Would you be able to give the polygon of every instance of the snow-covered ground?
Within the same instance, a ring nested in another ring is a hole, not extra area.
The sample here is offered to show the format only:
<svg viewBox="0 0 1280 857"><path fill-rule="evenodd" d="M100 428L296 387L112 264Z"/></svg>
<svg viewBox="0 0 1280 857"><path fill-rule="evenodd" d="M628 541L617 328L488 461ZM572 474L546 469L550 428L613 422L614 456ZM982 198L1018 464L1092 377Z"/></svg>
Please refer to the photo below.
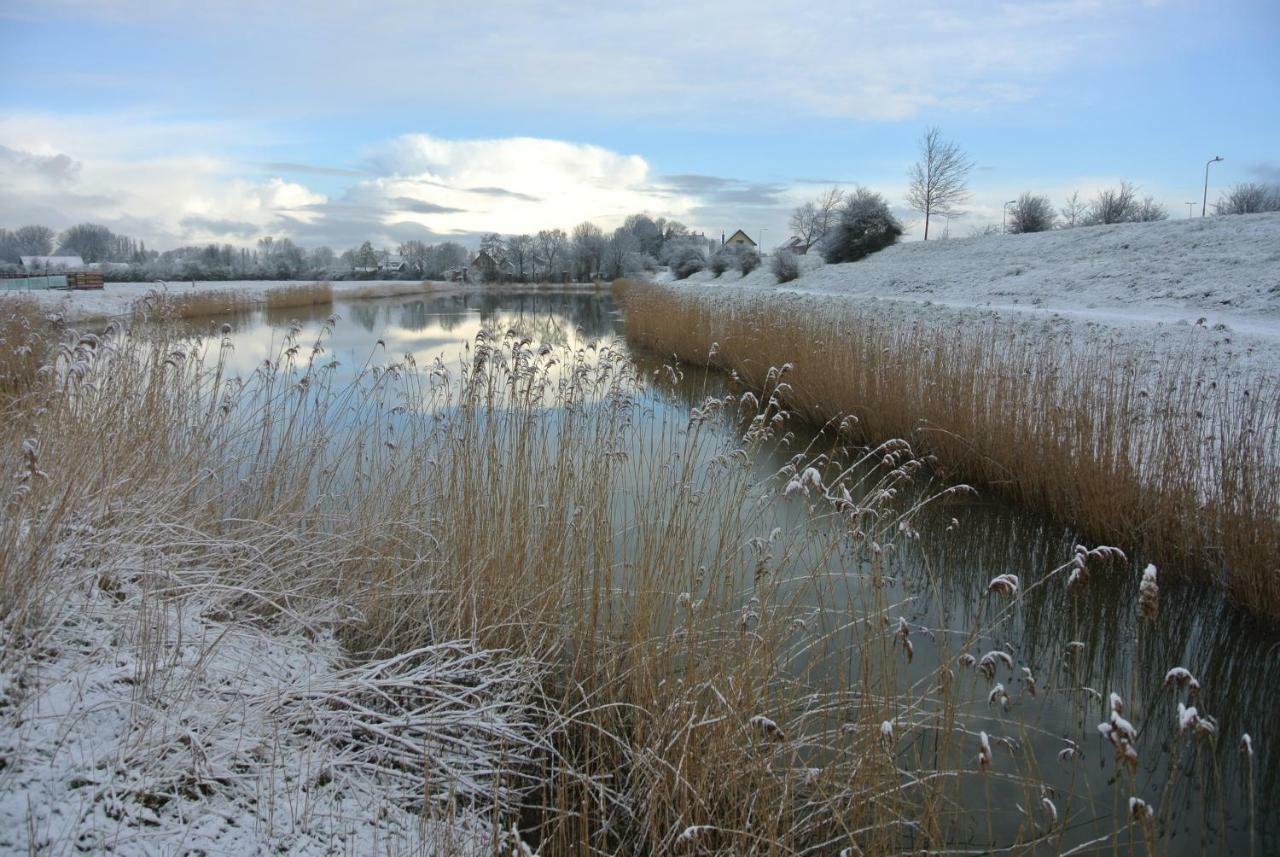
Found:
<svg viewBox="0 0 1280 857"><path fill-rule="evenodd" d="M276 622L235 609L235 590L200 569L156 569L157 556L134 555L109 533L62 540L65 598L45 623L49 633L0 659L0 855L102 853L127 854L345 854L490 855L504 842L503 854L527 854L519 840L493 828L492 802L507 792L497 772L519 770L534 742L530 689L538 671L518 657L478 650L467 641L445 642L379 662L348 665L333 636L311 617L284 616ZM423 814L424 793L432 804Z"/></svg>
<svg viewBox="0 0 1280 857"><path fill-rule="evenodd" d="M0 301L7 295L29 295L70 321L81 321L86 319L123 317L131 314L133 305L153 291L164 291L178 295L200 292L233 292L263 302L268 291L308 285L306 281L263 281L173 281L166 283L107 283L102 290L66 291L62 290L0 291ZM331 283L334 297L351 299L393 296L454 288L459 284L435 282L367 280L363 281L340 281Z"/></svg>
<svg viewBox="0 0 1280 857"><path fill-rule="evenodd" d="M1280 213L1077 228L1042 233L903 243L854 263L826 266L817 255L801 257L803 276L790 283L778 285L767 263L744 278L732 270L716 279L708 272L698 273L683 283L837 296L846 298L908 301L956 308L979 307L986 311L1051 314L1067 319L1115 325L1193 325L1198 322L1255 337L1280 339Z"/></svg>

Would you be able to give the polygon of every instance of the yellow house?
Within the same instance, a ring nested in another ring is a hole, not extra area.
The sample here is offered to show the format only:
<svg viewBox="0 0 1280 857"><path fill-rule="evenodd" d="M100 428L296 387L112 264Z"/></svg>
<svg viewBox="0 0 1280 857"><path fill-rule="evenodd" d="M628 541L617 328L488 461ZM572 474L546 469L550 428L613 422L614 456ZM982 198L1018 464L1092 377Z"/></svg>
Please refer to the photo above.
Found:
<svg viewBox="0 0 1280 857"><path fill-rule="evenodd" d="M723 242L726 246L733 246L743 248L753 248L757 246L756 242L751 239L743 230L739 229L731 236Z"/></svg>

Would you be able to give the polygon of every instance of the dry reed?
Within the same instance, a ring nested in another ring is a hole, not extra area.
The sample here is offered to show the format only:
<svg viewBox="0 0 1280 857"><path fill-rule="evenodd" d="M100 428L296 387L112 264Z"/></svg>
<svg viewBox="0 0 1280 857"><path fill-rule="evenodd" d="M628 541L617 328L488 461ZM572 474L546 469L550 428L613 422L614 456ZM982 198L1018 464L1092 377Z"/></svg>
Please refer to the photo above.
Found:
<svg viewBox="0 0 1280 857"><path fill-rule="evenodd" d="M224 343L68 335L50 360L51 385L23 423L9 428L0 449L5 472L21 474L0 524L0 613L7 641L0 663L34 671L55 636L69 591L153 590L164 605L198 593L205 611L337 637L355 664L312 717L282 718L358 765L387 764L403 801L415 746L468 739L491 749L489 770L427 764L420 785L427 804L463 796L505 829L519 816L544 853L883 853L973 840L987 847L1060 848L1091 802L1064 794L1043 821L1023 822L1016 803L1043 806L1044 783L1017 714L978 733L968 724L988 711L983 683L1013 686L1014 660L997 649L963 675L964 652L999 631L1029 591L1108 559L1108 550L1084 551L1036 583L993 581L991 610L979 628L923 628L900 617L884 565L931 500L903 502L927 470L908 442L890 438L851 463L828 450L800 449L779 472L758 472L757 454L784 441L800 370L760 368L756 394L708 396L687 413L655 408L625 352L606 343L568 352L509 333L482 332L460 365L373 353L351 379L324 352L328 326L314 344L292 329L281 353L245 378L227 377ZM455 639L526 662L533 695L512 681L494 698L483 673L434 695L411 692L425 677L387 681L387 663ZM521 728L449 718L436 734L424 731L441 704L471 695L486 712L511 712ZM908 674L912 641L937 640L941 662L923 677ZM1122 846L1129 821L1122 813L1098 840ZM110 562L119 545L133 545L147 561ZM147 636L146 659L162 658L168 638ZM527 732L530 705L537 706L538 734Z"/></svg>
<svg viewBox="0 0 1280 857"><path fill-rule="evenodd" d="M1251 366L1234 352L1229 339L1196 327L1180 346L1138 341L1129 331L1065 330L1049 322L1021 325L989 315L955 314L935 307L908 314L872 301L831 305L831 299L782 295L736 296L733 301L646 283L622 285L629 340L659 353L735 372L752 384L762 384L769 366L794 363L786 402L818 425L847 414L856 418L856 437L872 441L901 436L938 459L942 472L997 491L1070 524L1092 539L1125 545L1159 564L1162 572L1221 585L1238 604L1273 615L1280 614L1280 381L1273 372Z"/></svg>

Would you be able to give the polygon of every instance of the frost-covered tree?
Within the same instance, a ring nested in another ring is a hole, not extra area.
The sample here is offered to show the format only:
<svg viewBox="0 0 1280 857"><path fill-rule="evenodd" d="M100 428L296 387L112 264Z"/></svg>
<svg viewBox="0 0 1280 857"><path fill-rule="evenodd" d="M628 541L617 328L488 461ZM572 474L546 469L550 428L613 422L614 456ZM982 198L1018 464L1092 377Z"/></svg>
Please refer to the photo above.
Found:
<svg viewBox="0 0 1280 857"><path fill-rule="evenodd" d="M1046 231L1053 228L1055 220L1055 212L1052 204L1047 197L1024 192L1009 211L1008 232L1014 234L1028 233Z"/></svg>
<svg viewBox="0 0 1280 857"><path fill-rule="evenodd" d="M532 235L525 234L510 236L507 241L507 249L510 262L516 270L518 278L523 281L526 274L526 267L533 265L535 253L535 241Z"/></svg>
<svg viewBox="0 0 1280 857"><path fill-rule="evenodd" d="M1117 188L1106 188L1099 191L1091 202L1083 221L1088 225L1110 224L1128 222L1134 219L1138 205L1135 186L1123 180Z"/></svg>
<svg viewBox="0 0 1280 857"><path fill-rule="evenodd" d="M661 260L670 267L675 279L684 279L696 272L703 270L707 265L705 242L693 236L684 236L665 243Z"/></svg>
<svg viewBox="0 0 1280 857"><path fill-rule="evenodd" d="M59 240L59 253L65 255L78 255L87 263L107 261L113 245L113 233L106 226L85 223L72 226L62 233Z"/></svg>
<svg viewBox="0 0 1280 857"><path fill-rule="evenodd" d="M11 234L16 255L48 255L52 254L55 231L43 225L26 225L14 230Z"/></svg>
<svg viewBox="0 0 1280 857"><path fill-rule="evenodd" d="M749 247L741 250L737 256L737 268L744 277L759 267L761 263L761 257L758 251L754 248Z"/></svg>
<svg viewBox="0 0 1280 857"><path fill-rule="evenodd" d="M410 270L419 276L424 276L427 270L430 247L425 242L418 240L410 240L402 243L397 249L398 254L404 259Z"/></svg>
<svg viewBox="0 0 1280 857"><path fill-rule="evenodd" d="M893 215L885 199L879 194L859 186L849 195L841 208L839 221L829 234L823 244L822 251L826 261L834 263L855 261L896 243L903 233L903 226Z"/></svg>
<svg viewBox="0 0 1280 857"><path fill-rule="evenodd" d="M789 221L792 234L799 239L804 251L820 243L837 221L840 205L844 202L845 194L841 189L834 187L826 191L815 200L806 202L794 210Z"/></svg>
<svg viewBox="0 0 1280 857"><path fill-rule="evenodd" d="M968 198L967 179L974 164L955 143L944 140L938 127L931 127L926 130L920 141L920 156L909 172L908 205L924 215L924 240L928 239L930 219L933 215L946 214Z"/></svg>
<svg viewBox="0 0 1280 857"><path fill-rule="evenodd" d="M602 229L591 222L583 222L573 229L571 241L571 252L576 277L581 281L589 278L601 270L607 240Z"/></svg>
<svg viewBox="0 0 1280 857"><path fill-rule="evenodd" d="M557 272L556 264L562 260L562 255L568 241L568 235L561 229L551 229L549 230L540 230L535 237L537 260L548 280L554 279Z"/></svg>
<svg viewBox="0 0 1280 857"><path fill-rule="evenodd" d="M1280 211L1280 184L1240 183L1225 191L1215 205L1216 214L1247 214Z"/></svg>
<svg viewBox="0 0 1280 857"><path fill-rule="evenodd" d="M1080 198L1079 191L1073 191L1071 195L1067 197L1064 204L1060 210L1061 218L1061 225L1065 228L1075 227L1084 220L1088 210L1088 204Z"/></svg>
<svg viewBox="0 0 1280 857"><path fill-rule="evenodd" d="M1163 221L1169 219L1169 213L1166 207L1157 201L1149 194L1136 204L1132 220L1136 222L1148 222Z"/></svg>

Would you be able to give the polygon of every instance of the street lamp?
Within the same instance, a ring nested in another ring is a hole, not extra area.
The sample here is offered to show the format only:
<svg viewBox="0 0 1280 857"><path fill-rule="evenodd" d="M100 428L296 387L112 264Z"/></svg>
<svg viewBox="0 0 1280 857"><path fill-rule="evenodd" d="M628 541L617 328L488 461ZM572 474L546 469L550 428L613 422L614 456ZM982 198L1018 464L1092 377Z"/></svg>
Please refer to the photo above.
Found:
<svg viewBox="0 0 1280 857"><path fill-rule="evenodd" d="M1184 203L1188 205L1188 216L1190 219L1193 215L1193 210L1194 202L1192 201Z"/></svg>
<svg viewBox="0 0 1280 857"><path fill-rule="evenodd" d="M1002 234L1007 234L1007 209L1009 205L1016 204L1017 200L1016 199L1004 203L1002 207Z"/></svg>
<svg viewBox="0 0 1280 857"><path fill-rule="evenodd" d="M1207 208L1207 194L1209 170L1210 165L1215 162L1219 162L1225 160L1220 156L1216 156L1206 163L1205 174L1204 192L1202 202L1202 218L1206 216Z"/></svg>
<svg viewBox="0 0 1280 857"><path fill-rule="evenodd" d="M762 227L760 231L760 252L763 256L765 246L764 235L767 230Z"/></svg>

